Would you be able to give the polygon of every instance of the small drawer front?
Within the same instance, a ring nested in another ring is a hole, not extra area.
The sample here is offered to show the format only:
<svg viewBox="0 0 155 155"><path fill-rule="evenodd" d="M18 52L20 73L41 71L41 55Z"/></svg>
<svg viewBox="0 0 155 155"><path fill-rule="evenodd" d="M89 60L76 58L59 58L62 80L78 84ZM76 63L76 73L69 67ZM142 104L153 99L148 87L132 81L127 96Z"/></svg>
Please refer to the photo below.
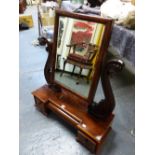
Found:
<svg viewBox="0 0 155 155"><path fill-rule="evenodd" d="M38 110L44 114L45 115L49 114L48 113L48 111L46 107L45 108L45 103L41 101L41 100L34 96L35 101L35 105L38 109Z"/></svg>
<svg viewBox="0 0 155 155"><path fill-rule="evenodd" d="M86 147L92 152L95 152L96 148L96 143L88 137L83 133L79 131L78 132L77 141L78 141Z"/></svg>
<svg viewBox="0 0 155 155"><path fill-rule="evenodd" d="M44 103L41 101L41 100L34 96L35 102L35 104L37 107L41 105L42 104Z"/></svg>

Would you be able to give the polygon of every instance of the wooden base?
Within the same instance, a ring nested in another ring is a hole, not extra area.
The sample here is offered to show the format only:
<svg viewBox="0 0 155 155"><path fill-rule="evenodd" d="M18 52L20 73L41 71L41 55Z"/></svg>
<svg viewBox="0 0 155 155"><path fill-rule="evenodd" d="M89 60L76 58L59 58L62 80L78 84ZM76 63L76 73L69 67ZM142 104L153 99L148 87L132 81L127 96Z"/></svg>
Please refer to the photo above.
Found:
<svg viewBox="0 0 155 155"><path fill-rule="evenodd" d="M43 114L48 115L48 112L51 111L53 112L63 119L71 125L77 130L77 141L84 145L86 147L92 152L98 152L101 145L104 141L107 135L111 129L111 124L114 117L113 113L105 120L101 120L96 118L92 116L87 112L87 108L83 106L80 106L80 104L76 104L72 102L67 98L63 92L63 91L59 93L54 92L47 86L49 85L45 85L40 88L32 93L34 97L36 106Z"/></svg>

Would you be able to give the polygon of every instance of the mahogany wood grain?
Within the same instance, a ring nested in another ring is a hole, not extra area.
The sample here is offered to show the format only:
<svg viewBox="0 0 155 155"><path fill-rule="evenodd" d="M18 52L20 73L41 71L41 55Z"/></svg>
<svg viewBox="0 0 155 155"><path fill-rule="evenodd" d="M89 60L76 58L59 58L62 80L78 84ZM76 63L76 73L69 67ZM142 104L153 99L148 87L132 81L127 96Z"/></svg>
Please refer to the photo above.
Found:
<svg viewBox="0 0 155 155"><path fill-rule="evenodd" d="M51 111L53 112L71 125L77 130L77 141L78 141L85 146L92 152L99 152L101 145L105 140L106 136L107 136L111 129L111 124L113 120L114 116L113 111L115 106L115 102L112 90L109 79L109 74L114 71L119 71L123 68L123 63L117 60L112 60L111 62L105 63L104 60L106 54L110 39L113 21L108 19L99 18L90 16L73 13L68 12L60 10L56 10L54 32L54 39L52 43L48 43L48 47L47 49L49 54L47 60L44 70L44 74L47 84L36 90L32 93L35 99L35 105L43 114L47 115ZM102 24L105 26L100 48L95 64L94 69L95 67L94 74L92 80L88 97L84 97L71 90L55 80L55 66L56 60L57 42L59 23L59 19L61 16L78 19L79 20L85 20ZM100 76L101 76L103 90L105 93L105 99L100 101L99 103L94 105L94 101L93 101L96 91L98 83Z"/></svg>
<svg viewBox="0 0 155 155"><path fill-rule="evenodd" d="M50 89L48 85L43 86L32 93L35 98L36 106L43 114L48 115L48 112L51 111L58 115L59 117L63 119L71 125L77 130L77 140L84 145L91 151L94 152L98 151L99 147L104 141L105 138L111 127L112 119L113 121L114 116L113 114L109 115L105 120L99 120L94 117L87 112L87 108L78 104L74 102L70 102L65 96L65 94L60 93L56 93ZM80 137L83 136L83 138Z"/></svg>

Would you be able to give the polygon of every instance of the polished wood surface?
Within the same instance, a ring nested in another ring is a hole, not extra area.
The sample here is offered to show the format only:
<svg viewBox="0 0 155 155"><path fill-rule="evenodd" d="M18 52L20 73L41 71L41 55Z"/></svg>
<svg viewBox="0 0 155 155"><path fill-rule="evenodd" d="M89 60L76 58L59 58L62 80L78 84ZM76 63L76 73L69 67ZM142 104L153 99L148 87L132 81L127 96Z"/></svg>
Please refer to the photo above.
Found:
<svg viewBox="0 0 155 155"><path fill-rule="evenodd" d="M71 125L78 131L77 138L77 140L87 147L90 151L94 152L98 151L99 147L103 142L105 139L107 134L110 130L111 129L111 125L114 115L111 113L107 118L103 120L99 120L94 117L87 112L87 108L81 105L78 100L75 102L69 100L65 93L57 93L51 90L48 85L43 86L32 93L35 99L35 104L36 106L43 114L48 115L49 111L52 111ZM87 143L81 139L86 139ZM90 149L92 148L90 147L94 148L95 149ZM83 136L83 138L80 137ZM89 145L92 145L91 147Z"/></svg>
<svg viewBox="0 0 155 155"><path fill-rule="evenodd" d="M105 97L105 99L103 99L97 103L95 102L92 103L94 104L89 105L88 110L92 115L98 118L103 119L110 115L112 113L115 107L115 100L112 88L110 82L109 76L112 74L116 73L121 72L124 67L124 62L121 60L116 59L112 59L107 62L103 64L102 68L101 77L102 86Z"/></svg>
<svg viewBox="0 0 155 155"><path fill-rule="evenodd" d="M54 39L53 43L48 43L48 47L47 49L49 54L45 65L44 72L45 77L47 84L36 90L32 93L34 97L36 106L43 114L47 115L51 111L53 112L74 127L77 131L77 140L86 147L92 152L99 152L101 145L105 140L106 136L107 136L111 129L111 124L113 120L114 116L113 111L115 107L115 102L114 97L110 83L109 76L111 73L121 71L123 67L123 62L119 60L112 60L106 63L104 60L106 55L111 33L113 21L112 20L94 17L73 13L68 12L60 10L56 10L54 32ZM97 55L96 61L94 67L95 68L94 73L92 80L88 97L84 97L72 91L57 81L55 79L55 66L57 59L57 39L58 35L59 19L61 16L90 21L99 23L105 25L103 36L101 42L100 49ZM98 103L94 103L94 98L100 77L101 77L103 90L105 94L105 98Z"/></svg>

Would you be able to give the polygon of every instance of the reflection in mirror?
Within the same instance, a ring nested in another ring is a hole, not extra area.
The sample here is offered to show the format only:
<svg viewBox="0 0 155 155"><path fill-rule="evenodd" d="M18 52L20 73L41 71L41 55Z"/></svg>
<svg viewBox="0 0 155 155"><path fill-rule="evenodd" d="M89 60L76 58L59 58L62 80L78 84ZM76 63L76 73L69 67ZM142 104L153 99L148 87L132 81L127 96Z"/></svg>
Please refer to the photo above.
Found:
<svg viewBox="0 0 155 155"><path fill-rule="evenodd" d="M104 30L104 25L99 23L92 22L83 20L79 20L67 17L60 17L59 20L58 34L57 43L57 54L55 70L55 80L65 87L78 94L86 98L88 97L93 77L95 66L96 59L100 49L100 44Z"/></svg>

